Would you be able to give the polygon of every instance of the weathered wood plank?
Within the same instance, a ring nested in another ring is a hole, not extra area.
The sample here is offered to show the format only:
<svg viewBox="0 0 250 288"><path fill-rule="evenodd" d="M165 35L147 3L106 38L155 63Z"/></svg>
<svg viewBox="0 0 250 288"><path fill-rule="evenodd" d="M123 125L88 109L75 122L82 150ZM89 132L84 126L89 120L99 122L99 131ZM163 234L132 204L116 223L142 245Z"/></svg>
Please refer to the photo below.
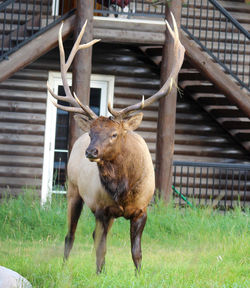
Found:
<svg viewBox="0 0 250 288"><path fill-rule="evenodd" d="M1 83L0 84L0 89L9 89L9 88L13 90L32 91L39 91L46 92L47 90L46 82L44 81L37 81L39 80L32 81L34 80L25 81L22 79L9 79Z"/></svg>
<svg viewBox="0 0 250 288"><path fill-rule="evenodd" d="M92 69L92 73L97 74L115 75L118 76L138 77L142 77L146 75L147 75L147 79L153 78L157 78L157 74L152 72L152 70L146 66L144 67L134 67L132 70L131 66L123 66L113 65L113 62L108 65L104 65L100 63L96 63L93 67Z"/></svg>
<svg viewBox="0 0 250 288"><path fill-rule="evenodd" d="M42 135L27 135L17 134L11 133L13 134L5 133L0 133L0 143L3 144L11 144L24 145L39 146L43 146L44 142L44 136Z"/></svg>
<svg viewBox="0 0 250 288"><path fill-rule="evenodd" d="M130 106L131 105L132 105L141 101L141 97L137 99L135 99L131 97L132 98L124 97L123 99L122 95L123 97L122 92L120 97L116 94L115 93L116 98L114 100L114 106L118 106L118 104L121 108L121 106L125 107L128 106L128 102ZM158 108L158 103L154 103L149 107L148 106L147 110L153 110L153 108Z"/></svg>
<svg viewBox="0 0 250 288"><path fill-rule="evenodd" d="M164 34L166 30L166 26L164 20L160 19L161 20L136 19L114 18L113 18L94 16L94 35L95 33L95 29L99 28L109 30L107 29L118 30L128 31L126 30L135 31L139 32L137 31L152 33L162 33Z"/></svg>
<svg viewBox="0 0 250 288"><path fill-rule="evenodd" d="M44 131L45 129L44 125L38 125L19 123L4 123L4 125L0 125L0 132L3 133L11 133L24 134L43 135L44 135Z"/></svg>
<svg viewBox="0 0 250 288"><path fill-rule="evenodd" d="M30 187L24 187L20 188L10 187L9 186L5 187L0 187L0 198L5 197L7 197L11 195L11 197L16 197L20 195L23 195L28 192L29 193L30 191L39 197L40 197L41 189L41 187L40 186L34 187L33 185Z"/></svg>
<svg viewBox="0 0 250 288"><path fill-rule="evenodd" d="M164 33L151 33L136 31L132 31L126 30L128 31L120 30L108 30L100 28L95 28L94 31L94 37L98 39L102 39L103 42L125 43L134 43L134 39L137 39L137 43L140 44L151 44L153 43L157 45L158 44L162 45L164 41L165 37L164 38Z"/></svg>
<svg viewBox="0 0 250 288"><path fill-rule="evenodd" d="M42 168L38 168L34 167L31 168L27 167L12 167L0 166L0 177L19 177L30 178L34 178L41 179L42 175Z"/></svg>
<svg viewBox="0 0 250 288"><path fill-rule="evenodd" d="M36 178L32 178L16 177L0 177L0 187L17 187L15 188L21 187L19 188L26 187L37 186L41 186L41 180Z"/></svg>
<svg viewBox="0 0 250 288"><path fill-rule="evenodd" d="M198 135L178 134L175 134L175 144L178 145L194 145L203 146L210 147L208 146L215 147L231 147L231 145L229 142L230 140L229 135L227 138L225 135L219 136L221 135L216 136L212 136L210 135L206 136Z"/></svg>
<svg viewBox="0 0 250 288"><path fill-rule="evenodd" d="M31 91L25 91L21 89L19 90L13 90L11 86L10 86L6 88L8 89L0 89L0 94L1 100L14 100L21 101L36 102L40 102L45 103L46 101L47 93L41 92L35 91L37 92Z"/></svg>
<svg viewBox="0 0 250 288"><path fill-rule="evenodd" d="M146 99L151 96L156 92L155 90L138 88L122 87L115 87L114 92L117 98L118 97L129 98L138 99L138 101L142 101L141 100L143 94L145 98Z"/></svg>
<svg viewBox="0 0 250 288"><path fill-rule="evenodd" d="M28 102L10 101L5 100L1 101L0 99L0 106L2 111L11 112L23 112L32 113L40 113L44 114L46 110L46 103L38 103Z"/></svg>
<svg viewBox="0 0 250 288"><path fill-rule="evenodd" d="M0 155L0 165L3 166L23 167L37 167L41 168L43 164L43 158L41 157L36 157L18 156L12 157L9 155Z"/></svg>
<svg viewBox="0 0 250 288"><path fill-rule="evenodd" d="M12 79L20 79L29 81L30 79L34 80L43 81L47 82L48 78L48 72L46 71L37 70L26 68L16 72L12 77Z"/></svg>
<svg viewBox="0 0 250 288"><path fill-rule="evenodd" d="M159 79L146 78L142 78L136 77L131 78L119 76L118 75L115 79L115 83L116 87L124 87L135 88L139 89L140 88L147 89L145 88L157 91L160 86L160 82Z"/></svg>
<svg viewBox="0 0 250 288"><path fill-rule="evenodd" d="M0 154L6 155L17 156L15 155L26 156L34 156L43 157L44 146L36 146L20 145L0 144Z"/></svg>
<svg viewBox="0 0 250 288"><path fill-rule="evenodd" d="M44 125L45 123L45 116L44 114L26 113L13 112L9 112L5 111L7 112L0 112L0 122L11 122L24 123L37 124Z"/></svg>

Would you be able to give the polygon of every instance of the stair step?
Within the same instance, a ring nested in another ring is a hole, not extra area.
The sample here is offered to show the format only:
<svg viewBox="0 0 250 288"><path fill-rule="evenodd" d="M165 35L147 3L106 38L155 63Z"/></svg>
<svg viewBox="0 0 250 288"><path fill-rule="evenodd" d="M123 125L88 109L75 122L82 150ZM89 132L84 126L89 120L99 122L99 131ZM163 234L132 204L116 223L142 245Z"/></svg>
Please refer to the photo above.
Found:
<svg viewBox="0 0 250 288"><path fill-rule="evenodd" d="M248 52L249 50L250 40L248 40L242 33L239 38L239 40L234 34L223 32L220 33L215 31L216 32L207 31L209 32L203 31L202 30L200 34L198 30L195 30L193 34L196 38L200 39L200 41L204 41L206 43L211 42L211 41L216 43L216 42L220 41L220 43L225 43L235 45L241 44L242 45L246 45L246 48ZM214 46L216 47L215 43Z"/></svg>
<svg viewBox="0 0 250 288"><path fill-rule="evenodd" d="M18 15L19 14L30 14L39 13L39 15L41 10L43 15L45 12L46 14L51 15L51 7L47 6L46 3L44 3L45 5L35 4L32 3L26 4L26 2L24 3L15 3L12 9L12 4L8 5L6 8L6 13L13 13Z"/></svg>
<svg viewBox="0 0 250 288"><path fill-rule="evenodd" d="M249 142L250 140L250 133L245 133L239 132L238 134L237 132L237 137L239 141L244 142Z"/></svg>
<svg viewBox="0 0 250 288"><path fill-rule="evenodd" d="M225 23L213 22L209 21L208 24L206 20L199 21L201 20L199 18L195 19L195 23L192 22L189 17L187 24L184 18L183 20L181 21L182 25L191 31L196 31L194 30L201 31L212 31L219 32L235 33L235 35L239 33L240 34L242 33L237 27L233 26L230 24L226 27ZM245 30L250 31L250 23L246 23L248 24L244 24L244 26Z"/></svg>
<svg viewBox="0 0 250 288"><path fill-rule="evenodd" d="M220 1L220 0L218 1L227 11L232 12L237 12L246 13L250 13L250 5L242 2L237 1L237 3L236 3L233 1Z"/></svg>
<svg viewBox="0 0 250 288"><path fill-rule="evenodd" d="M229 106L230 104L227 99L227 98L224 97L224 98L207 97L199 97L198 99L197 97L197 102L203 106L217 105L224 106ZM233 106L233 104L230 105Z"/></svg>
<svg viewBox="0 0 250 288"><path fill-rule="evenodd" d="M197 81L205 81L206 79L200 72L196 71L192 72L188 71L188 69L181 69L180 73L178 75L178 81L180 82L187 81L191 80L190 81L194 80Z"/></svg>
<svg viewBox="0 0 250 288"><path fill-rule="evenodd" d="M213 42L208 42L206 46L209 50L214 51L212 52L216 55L220 55L225 53L227 54L231 54L250 55L250 50L248 47L241 44L237 45L239 44L230 45L230 47L225 47L224 43L217 44L216 47Z"/></svg>
<svg viewBox="0 0 250 288"><path fill-rule="evenodd" d="M200 21L200 19L206 21L206 20L210 21L214 21L218 22L221 21L221 23L225 22L226 20L225 16L218 11L216 10L207 10L207 7L202 10L199 9L199 7L195 8L192 8L189 4L188 7L183 7L182 10L182 19L184 19L188 18L188 21L193 21L193 19L196 19ZM249 14L250 13L247 13L231 12L232 17L236 19L238 22L243 23L250 23Z"/></svg>
<svg viewBox="0 0 250 288"><path fill-rule="evenodd" d="M184 83L187 85L183 88L188 89L189 93L195 94L196 93L210 93L212 94L221 92L215 87L215 86L210 83L208 84L201 81L188 81L188 83Z"/></svg>
<svg viewBox="0 0 250 288"><path fill-rule="evenodd" d="M243 130L245 129L249 130L247 131L249 134L250 128L250 121L241 121L238 119L234 121L223 121L223 127L224 127L229 130L235 129L239 129Z"/></svg>
<svg viewBox="0 0 250 288"><path fill-rule="evenodd" d="M230 11L245 13L250 13L250 8L248 4L237 1L224 1L218 0L219 4L227 10ZM189 1L189 7L192 9L194 7L194 3L195 3L195 7L200 9L201 8L206 10L208 8L209 10L213 10L213 5L211 5L207 6L207 2L198 1L200 2L198 2L194 0L193 1ZM236 2L238 3L235 3Z"/></svg>
<svg viewBox="0 0 250 288"><path fill-rule="evenodd" d="M211 106L209 110L209 114L210 112L212 116L216 118L230 117L233 118L244 118L245 116L245 114L241 111L237 109L227 109L230 107L225 107L227 108L220 106L222 107L216 106Z"/></svg>
<svg viewBox="0 0 250 288"><path fill-rule="evenodd" d="M6 24L0 23L0 33L2 34L6 34L11 32L12 31L16 30L18 27L18 25L16 24Z"/></svg>

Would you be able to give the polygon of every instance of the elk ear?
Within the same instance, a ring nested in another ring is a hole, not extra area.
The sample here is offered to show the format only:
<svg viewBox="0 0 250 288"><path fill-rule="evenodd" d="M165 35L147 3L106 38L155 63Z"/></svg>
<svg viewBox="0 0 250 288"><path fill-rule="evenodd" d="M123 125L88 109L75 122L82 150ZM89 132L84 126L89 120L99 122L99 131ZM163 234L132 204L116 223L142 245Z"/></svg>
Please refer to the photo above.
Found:
<svg viewBox="0 0 250 288"><path fill-rule="evenodd" d="M137 114L132 116L125 119L123 123L125 131L126 130L132 130L132 131L137 129L141 123L143 117L143 113L139 113Z"/></svg>
<svg viewBox="0 0 250 288"><path fill-rule="evenodd" d="M84 132L88 132L90 131L90 127L92 120L91 120L86 116L78 114L77 114L73 116L75 117L74 118L78 125L80 129L84 131Z"/></svg>

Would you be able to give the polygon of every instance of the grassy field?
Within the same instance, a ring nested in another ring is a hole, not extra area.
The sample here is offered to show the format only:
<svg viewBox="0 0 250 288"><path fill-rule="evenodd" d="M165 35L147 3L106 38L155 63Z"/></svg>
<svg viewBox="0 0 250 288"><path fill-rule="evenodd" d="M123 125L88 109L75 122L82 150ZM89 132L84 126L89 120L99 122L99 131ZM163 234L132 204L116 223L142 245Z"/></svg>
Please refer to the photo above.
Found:
<svg viewBox="0 0 250 288"><path fill-rule="evenodd" d="M130 253L129 222L123 219L116 220L109 235L106 262L106 272L98 276L95 273L95 259L91 235L94 228L94 218L88 209L84 208L77 230L75 244L67 264L63 265L62 261L64 238L67 229L66 218L66 199L55 199L49 207L40 208L39 200L28 194L25 198L5 200L0 204L0 265L13 269L28 279L34 287L157 287L189 287L210 288L221 287L245 288L250 287L250 273L249 254L250 248L249 217L249 211L244 213L239 210L229 212L225 214L207 209L175 209L170 204L167 208L160 202L149 208L148 221L143 236L143 266L140 276L136 278Z"/></svg>

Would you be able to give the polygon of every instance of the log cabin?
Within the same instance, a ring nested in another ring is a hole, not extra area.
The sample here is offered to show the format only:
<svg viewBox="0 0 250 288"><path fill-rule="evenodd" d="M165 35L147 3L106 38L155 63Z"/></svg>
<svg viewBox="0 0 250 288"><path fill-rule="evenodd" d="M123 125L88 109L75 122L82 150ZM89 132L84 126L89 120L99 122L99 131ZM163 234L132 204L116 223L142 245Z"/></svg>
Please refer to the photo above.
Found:
<svg viewBox="0 0 250 288"><path fill-rule="evenodd" d="M239 204L244 207L250 203L250 89L249 85L250 55L250 6L243 1L204 1L184 0L182 5L180 22L181 38L186 50L185 60L178 79L178 92L176 105L174 159L172 176L174 201L182 205L186 203L185 198L200 204L210 204L215 207L233 207ZM54 90L63 93L60 70L57 36L60 22L64 20L64 45L68 52L72 46L76 14L74 1L24 0L0 1L0 189L0 194L17 195L30 188L35 189L43 202L54 194L65 193L66 173L69 142L69 114L56 109L48 99L47 80ZM107 115L107 100L111 101L114 108L120 109L141 99L142 94L146 98L159 89L161 73L162 51L165 39L165 27L164 18L165 4L156 4L152 1L131 1L124 7L120 7L118 1L113 1L109 7L102 5L100 1L94 1L93 24L93 37L103 39L93 47L92 55L90 105L99 115ZM159 108L159 102L144 110L144 119L138 130L148 144L154 163L156 162L157 123ZM72 74L68 73L68 80L72 82Z"/></svg>

